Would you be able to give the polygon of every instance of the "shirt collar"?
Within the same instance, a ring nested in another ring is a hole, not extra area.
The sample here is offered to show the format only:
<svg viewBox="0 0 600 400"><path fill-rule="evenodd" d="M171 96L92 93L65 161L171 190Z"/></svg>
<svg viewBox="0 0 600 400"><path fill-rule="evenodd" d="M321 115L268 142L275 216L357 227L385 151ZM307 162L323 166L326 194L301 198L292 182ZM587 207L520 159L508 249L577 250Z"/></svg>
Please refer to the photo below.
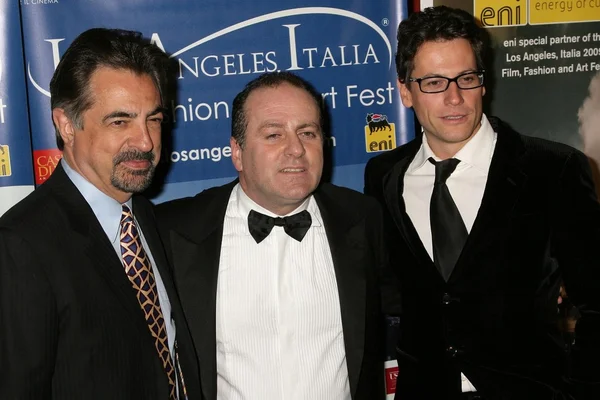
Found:
<svg viewBox="0 0 600 400"><path fill-rule="evenodd" d="M60 162L67 175L82 195L91 208L112 244L118 237L120 233L120 224L122 213L122 204L118 202L101 191L68 165L69 164L63 158ZM131 198L125 203L133 213L132 202Z"/></svg>
<svg viewBox="0 0 600 400"><path fill-rule="evenodd" d="M253 210L272 217L279 217L279 216L256 203L246 194L239 183L233 188L233 195L237 200L238 213L245 218L247 217L250 211ZM281 217L293 215L302 211L306 210L312 215L312 222L311 226L321 226L322 224L320 213L318 211L317 213L318 207L313 195L311 195L297 208L291 212Z"/></svg>
<svg viewBox="0 0 600 400"><path fill-rule="evenodd" d="M453 158L458 158L461 162L458 168L469 166L476 168L484 172L488 172L493 154L497 138L497 134L493 129L485 114L482 114L481 126L475 134L456 154ZM409 172L413 172L420 169L424 166L429 164L427 160L431 157L438 161L441 159L435 155L431 149L427 141L427 137L423 134L423 142L413 161Z"/></svg>

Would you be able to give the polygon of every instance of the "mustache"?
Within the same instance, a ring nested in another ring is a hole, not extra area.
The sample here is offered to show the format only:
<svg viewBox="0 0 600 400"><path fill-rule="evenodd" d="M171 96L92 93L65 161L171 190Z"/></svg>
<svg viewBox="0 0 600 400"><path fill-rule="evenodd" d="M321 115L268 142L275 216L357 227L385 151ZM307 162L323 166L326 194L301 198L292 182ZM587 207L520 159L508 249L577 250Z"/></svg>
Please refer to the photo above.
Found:
<svg viewBox="0 0 600 400"><path fill-rule="evenodd" d="M131 149L120 153L116 155L113 159L113 165L115 166L122 162L131 161L148 161L152 163L154 162L155 157L154 153L150 152L143 152L135 149Z"/></svg>

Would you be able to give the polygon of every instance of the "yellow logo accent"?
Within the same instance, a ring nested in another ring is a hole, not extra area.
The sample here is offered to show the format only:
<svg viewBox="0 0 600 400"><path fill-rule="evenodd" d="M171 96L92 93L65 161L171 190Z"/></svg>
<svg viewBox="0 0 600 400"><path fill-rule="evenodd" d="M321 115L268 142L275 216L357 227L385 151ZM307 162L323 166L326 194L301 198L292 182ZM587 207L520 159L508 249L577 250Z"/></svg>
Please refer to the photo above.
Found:
<svg viewBox="0 0 600 400"><path fill-rule="evenodd" d="M474 16L479 19L484 27L518 26L527 24L527 16L528 4L527 0L475 0L474 9Z"/></svg>
<svg viewBox="0 0 600 400"><path fill-rule="evenodd" d="M7 177L12 175L10 157L9 146L7 145L0 145L0 177Z"/></svg>
<svg viewBox="0 0 600 400"><path fill-rule="evenodd" d="M387 117L384 115L368 113L366 119L368 123L364 127L366 150L367 153L386 151L396 148L396 139L395 124L387 122Z"/></svg>

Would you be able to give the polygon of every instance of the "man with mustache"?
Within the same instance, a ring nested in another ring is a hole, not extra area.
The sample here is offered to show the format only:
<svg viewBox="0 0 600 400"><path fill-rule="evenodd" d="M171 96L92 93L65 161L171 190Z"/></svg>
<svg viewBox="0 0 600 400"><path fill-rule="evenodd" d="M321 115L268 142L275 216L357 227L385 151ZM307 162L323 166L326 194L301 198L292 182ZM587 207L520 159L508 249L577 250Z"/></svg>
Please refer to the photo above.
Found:
<svg viewBox="0 0 600 400"><path fill-rule="evenodd" d="M50 178L29 196L9 210L0 220L0 399L96 399L149 400L201 399L198 368L187 326L170 276L167 262L155 225L150 202L137 194L149 187L160 156L163 109L170 82L168 56L136 32L92 28L78 36L63 55L50 83L52 116L58 146L63 152L63 159Z"/></svg>
<svg viewBox="0 0 600 400"><path fill-rule="evenodd" d="M324 128L321 96L303 80L288 71L262 74L248 84L233 100L231 154L239 179L227 185L207 190L193 197L159 205L157 215L167 250L174 266L174 277L199 359L203 392L207 400L234 400L249 399L272 400L374 400L383 399L383 368L378 273L385 263L385 253L381 247L381 212L376 201L354 191L322 182Z"/></svg>
<svg viewBox="0 0 600 400"><path fill-rule="evenodd" d="M406 107L412 107L424 132L404 146L371 159L365 171L365 193L375 196L385 208L385 236L391 250L391 265L399 277L402 312L397 354L399 370L396 399L456 399L517 400L596 399L600 396L587 393L600 383L600 263L596 249L600 241L600 208L595 194L587 158L579 151L559 143L520 135L499 119L482 114L482 98L486 94L483 31L468 12L439 5L413 14L399 24L396 62L401 100ZM577 324L576 342L569 356L557 325L557 301L561 279L565 282L567 293L582 315Z"/></svg>

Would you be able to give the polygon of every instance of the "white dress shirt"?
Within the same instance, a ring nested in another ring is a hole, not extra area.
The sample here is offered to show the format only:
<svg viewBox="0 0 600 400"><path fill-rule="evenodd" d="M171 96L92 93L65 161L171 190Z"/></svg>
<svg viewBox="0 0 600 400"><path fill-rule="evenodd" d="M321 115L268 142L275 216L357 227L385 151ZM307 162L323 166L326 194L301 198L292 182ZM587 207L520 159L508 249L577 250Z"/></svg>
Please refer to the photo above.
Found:
<svg viewBox="0 0 600 400"><path fill-rule="evenodd" d="M489 170L497 139L497 134L493 129L485 115L483 115L480 129L453 158L461 160L456 169L445 182L465 224L466 229L470 233L482 201ZM423 134L423 142L415 157L409 166L404 177L404 187L403 196L408 214L424 246L433 261L433 248L430 221L430 204L435 178L435 166L427 160L432 156L436 161L440 161L428 145L427 138ZM475 391L475 389L465 376L461 373L463 392Z"/></svg>
<svg viewBox="0 0 600 400"><path fill-rule="evenodd" d="M289 237L281 227L275 226L269 236L257 244L249 232L247 216L251 209L266 215L277 216L251 201L238 183L231 193L225 216L218 277L216 315L217 361L217 397L221 400L255 399L266 400L350 400L350 394L337 282L330 250L319 208L312 196L290 215L306 209L312 216L312 225L301 242Z"/></svg>
<svg viewBox="0 0 600 400"><path fill-rule="evenodd" d="M82 195L91 208L111 243L119 259L123 263L120 246L120 225L122 213L122 204L102 192L69 166L65 160L61 160L62 167L67 175ZM174 343L176 335L175 321L171 318L171 305L163 282L158 269L153 258L152 253L144 237L142 230L136 219L136 224L142 240L142 244L150 260L156 283L160 306L165 320L169 349L172 357L174 357ZM135 218L135 211L132 205L131 198L126 204L130 209Z"/></svg>

